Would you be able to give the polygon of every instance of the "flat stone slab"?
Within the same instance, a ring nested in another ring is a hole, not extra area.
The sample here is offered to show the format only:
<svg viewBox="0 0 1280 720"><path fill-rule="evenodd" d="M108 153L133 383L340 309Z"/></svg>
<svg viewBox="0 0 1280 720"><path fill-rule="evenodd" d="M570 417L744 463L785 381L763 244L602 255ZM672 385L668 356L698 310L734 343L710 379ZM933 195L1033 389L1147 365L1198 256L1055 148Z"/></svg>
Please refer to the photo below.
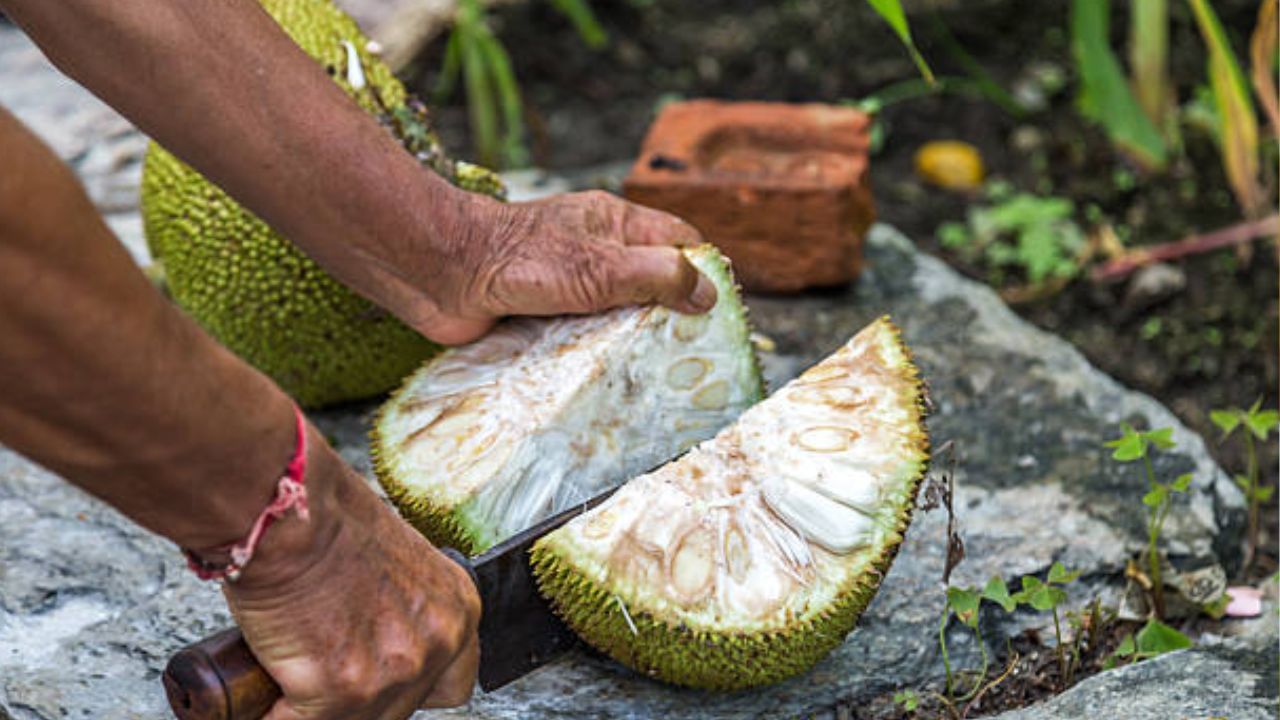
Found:
<svg viewBox="0 0 1280 720"><path fill-rule="evenodd" d="M762 360L774 388L824 356L872 319L887 312L900 324L931 387L935 410L929 422L935 446L953 440L957 449L958 515L969 554L952 581L977 585L996 573L1008 579L1045 571L1056 559L1085 573L1071 588L1073 604L1099 596L1115 605L1125 561L1142 546L1142 477L1137 467L1116 465L1101 446L1121 421L1173 428L1179 449L1156 460L1159 474L1195 473L1193 489L1180 503L1167 528L1168 547L1180 563L1196 564L1237 557L1242 503L1233 485L1209 458L1201 441L1153 399L1123 388L1090 366L1070 345L1021 321L986 287L963 279L890 228L877 226L868 238L862 279L845 290L794 297L749 297L755 326L777 344ZM216 586L198 582L185 569L175 547L136 528L114 511L9 451L0 448L0 719L155 718L168 716L158 676L172 651L230 622ZM465 708L419 713L418 718L593 718L830 716L836 704L858 704L941 676L935 633L943 602L944 516L919 513L881 590L848 640L809 674L768 688L720 696L656 684L586 650L576 652L493 694L476 696ZM1020 720L1043 717L1253 717L1276 702L1277 643L1270 634L1201 648L1093 678L1044 706L1007 715ZM17 31L0 24L0 100L34 123L91 186L96 176L133 189L141 136L47 66ZM347 460L369 475L365 440L372 404L313 416ZM126 193L95 197L144 262L136 211ZM1043 626L1047 618L1022 611L1006 618L986 617L992 649L1024 628ZM972 667L977 648L957 631L951 643L957 665ZM541 184L524 175L523 192L531 196L565 185L558 178ZM1158 702L1164 714L1134 715L1132 702ZM122 147L119 162L107 150Z"/></svg>

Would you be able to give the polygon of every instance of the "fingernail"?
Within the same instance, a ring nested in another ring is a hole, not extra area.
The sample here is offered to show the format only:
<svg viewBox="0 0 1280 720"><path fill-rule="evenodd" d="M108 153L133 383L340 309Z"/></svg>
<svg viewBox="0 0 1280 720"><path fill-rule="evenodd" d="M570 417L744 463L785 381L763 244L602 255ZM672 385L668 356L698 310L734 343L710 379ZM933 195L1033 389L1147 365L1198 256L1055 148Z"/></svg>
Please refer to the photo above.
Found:
<svg viewBox="0 0 1280 720"><path fill-rule="evenodd" d="M689 300L690 304L695 311L701 313L706 312L712 309L716 303L717 297L716 289L713 283L704 275L700 273L698 279L695 289L691 295Z"/></svg>

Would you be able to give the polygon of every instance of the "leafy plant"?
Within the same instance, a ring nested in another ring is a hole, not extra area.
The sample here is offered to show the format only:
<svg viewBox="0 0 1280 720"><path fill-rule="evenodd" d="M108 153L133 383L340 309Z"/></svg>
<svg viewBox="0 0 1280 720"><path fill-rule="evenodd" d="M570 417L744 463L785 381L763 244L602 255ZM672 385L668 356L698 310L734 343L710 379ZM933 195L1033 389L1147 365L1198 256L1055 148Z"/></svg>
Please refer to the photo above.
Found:
<svg viewBox="0 0 1280 720"><path fill-rule="evenodd" d="M1062 586L1070 583L1080 575L1080 571L1068 572L1060 562L1054 562L1044 583L1034 576L1023 576L1022 581L1022 590L1012 596L1011 602L1017 604L1025 604L1039 611L1051 611L1054 622L1056 645L1055 649L1064 686L1069 685L1079 658L1079 640L1081 636L1078 632L1072 652L1069 656L1062 637L1060 616L1058 608L1068 597Z"/></svg>
<svg viewBox="0 0 1280 720"><path fill-rule="evenodd" d="M1071 16L1072 48L1080 81L1078 104L1081 114L1101 125L1115 146L1150 172L1163 170L1180 147L1178 108L1168 75L1168 36L1169 18L1167 0L1137 0L1131 2L1129 52L1132 77L1126 79L1123 67L1111 48L1109 36L1110 0L1073 0ZM1186 0L1207 50L1207 72L1211 109L1198 97L1182 119L1195 125L1209 119L1232 191L1246 216L1255 219L1264 213L1269 202L1259 180L1261 149L1257 118L1244 73L1209 0ZM1275 0L1263 0L1251 47L1254 81L1263 107L1271 118L1280 116L1269 67L1262 67L1275 53Z"/></svg>
<svg viewBox="0 0 1280 720"><path fill-rule="evenodd" d="M1071 14L1072 50L1080 78L1080 88L1077 103L1082 114L1103 126L1113 143L1148 169L1161 169L1167 164L1168 149L1163 135L1139 102L1130 88L1119 60L1111 49L1109 39L1110 0L1073 0ZM1135 15L1135 27L1140 19L1154 15ZM1140 33L1143 29L1137 28L1133 32ZM1135 7L1145 3L1136 1ZM1155 94L1149 90L1144 94Z"/></svg>
<svg viewBox="0 0 1280 720"><path fill-rule="evenodd" d="M1002 280L1004 271L1009 268L1020 269L1031 284L1038 284L1054 278L1069 279L1081 269L1077 257L1084 245L1083 234L1073 219L1075 208L1071 201L1064 198L1035 196L1027 193L1016 193L989 206L971 206L966 223L947 222L939 227L938 238L943 246L957 251L970 262L980 262L995 271L997 284ZM1003 192L993 192L992 197L1002 197Z"/></svg>
<svg viewBox="0 0 1280 720"><path fill-rule="evenodd" d="M1010 595L1006 584L1000 577L992 577L981 591L975 588L947 587L946 599L939 629L939 643L944 666L947 696L955 695L955 677L952 671L946 638L946 630L950 620L953 616L973 632L981 654L981 668L976 674L977 679L972 688L956 699L963 701L968 699L978 692L987 675L989 660L979 621L979 609L983 600L997 604L1007 612L1012 612L1016 607L1016 603Z"/></svg>
<svg viewBox="0 0 1280 720"><path fill-rule="evenodd" d="M1163 428L1141 432L1127 424L1122 424L1122 437L1104 443L1105 447L1113 449L1112 458L1121 462L1142 461L1148 483L1148 490L1142 499L1147 515L1146 527L1148 542L1146 551L1149 576L1152 586L1152 595L1156 618L1164 616L1163 582L1161 575L1161 558L1159 552L1159 537L1172 505L1172 495L1180 493L1185 493L1190 485L1192 477L1191 473L1183 474L1170 483L1163 483L1156 479L1151 460L1151 449L1168 450L1176 446L1172 438L1172 428Z"/></svg>
<svg viewBox="0 0 1280 720"><path fill-rule="evenodd" d="M1247 466L1245 475L1236 475L1234 480L1243 492L1249 505L1245 556L1240 573L1246 574L1255 560L1258 544L1260 505L1271 501L1276 488L1259 485L1259 467L1255 440L1263 443L1280 422L1280 413L1274 410L1261 410L1261 397L1247 410L1236 408L1213 410L1210 415L1211 419L1222 431L1221 441L1226 441L1239 427L1246 447Z"/></svg>
<svg viewBox="0 0 1280 720"><path fill-rule="evenodd" d="M1207 74L1215 102L1219 122L1217 136L1224 169L1233 192L1247 217L1257 217L1265 208L1268 201L1259 183L1259 136L1257 118L1246 81L1219 20L1207 0L1188 0L1192 8L1202 37L1208 49Z"/></svg>
<svg viewBox="0 0 1280 720"><path fill-rule="evenodd" d="M919 707L920 701L919 697L916 692L910 689L906 689L895 693L893 696L893 702L899 706L906 712L913 712Z"/></svg>
<svg viewBox="0 0 1280 720"><path fill-rule="evenodd" d="M480 163L504 167L520 167L528 164L529 158L524 136L523 107L520 91L508 53L489 27L486 11L480 0L459 0L453 28L446 45L443 64L434 93L437 102L442 102L452 94L460 77L465 84L470 125ZM552 5L569 19L586 45L595 50L607 44L607 35L595 18L586 0L552 0Z"/></svg>
<svg viewBox="0 0 1280 720"><path fill-rule="evenodd" d="M1120 661L1137 662L1170 652L1191 647L1195 644L1183 633L1151 617L1136 635L1130 634L1125 637L1112 655L1104 663L1104 669L1113 669Z"/></svg>

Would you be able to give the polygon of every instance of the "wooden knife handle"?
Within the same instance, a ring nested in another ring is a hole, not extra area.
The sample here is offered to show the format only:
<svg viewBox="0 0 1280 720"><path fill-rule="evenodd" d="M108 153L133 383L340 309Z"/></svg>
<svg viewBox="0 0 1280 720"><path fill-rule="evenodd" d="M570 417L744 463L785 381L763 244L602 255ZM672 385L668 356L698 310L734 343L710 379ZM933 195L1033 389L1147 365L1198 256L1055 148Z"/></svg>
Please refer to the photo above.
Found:
<svg viewBox="0 0 1280 720"><path fill-rule="evenodd" d="M180 720L260 720L281 696L280 688L253 655L239 629L233 627L212 635L182 649L170 658L162 677L167 697L175 716ZM467 570L474 582L475 575L468 558L451 548L441 548L443 553Z"/></svg>

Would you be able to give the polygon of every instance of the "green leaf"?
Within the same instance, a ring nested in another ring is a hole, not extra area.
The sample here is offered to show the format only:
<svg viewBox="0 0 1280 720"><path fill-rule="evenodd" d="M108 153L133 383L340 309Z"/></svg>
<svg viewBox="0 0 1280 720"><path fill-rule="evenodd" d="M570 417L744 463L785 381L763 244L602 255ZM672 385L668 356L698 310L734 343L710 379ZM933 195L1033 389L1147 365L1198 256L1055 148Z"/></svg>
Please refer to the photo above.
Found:
<svg viewBox="0 0 1280 720"><path fill-rule="evenodd" d="M913 690L903 690L894 694L893 699L894 703L902 706L905 711L913 711L917 709L919 704L919 697Z"/></svg>
<svg viewBox="0 0 1280 720"><path fill-rule="evenodd" d="M1211 421L1221 429L1224 438L1230 435L1242 420L1240 411L1233 409L1228 410L1220 409L1211 411L1210 416Z"/></svg>
<svg viewBox="0 0 1280 720"><path fill-rule="evenodd" d="M503 158L505 167L522 167L528 165L528 153L524 143L524 132L522 102L517 82L513 71L508 53L492 34L486 34L480 38L481 48L490 71L502 114L505 130L503 142Z"/></svg>
<svg viewBox="0 0 1280 720"><path fill-rule="evenodd" d="M1146 454L1146 443L1141 434L1137 433L1129 424L1122 424L1122 437L1104 443L1105 447L1114 448L1113 459L1123 462L1127 462L1143 458Z"/></svg>
<svg viewBox="0 0 1280 720"><path fill-rule="evenodd" d="M442 67L433 94L436 99L437 103L443 103L452 95L460 72L461 58L461 37L462 31L456 27L450 34L446 47Z"/></svg>
<svg viewBox="0 0 1280 720"><path fill-rule="evenodd" d="M1188 0L1209 53L1207 72L1217 108L1222 162L1232 190L1246 215L1252 215L1269 202L1259 183L1259 131L1256 113L1244 75L1240 68L1231 45L1210 3L1206 0Z"/></svg>
<svg viewBox="0 0 1280 720"><path fill-rule="evenodd" d="M1252 412L1247 415L1244 421L1247 426L1257 439L1261 440L1265 440L1272 429L1274 429L1280 420L1280 414L1273 410L1258 412Z"/></svg>
<svg viewBox="0 0 1280 720"><path fill-rule="evenodd" d="M1055 562L1051 567L1047 578L1049 583L1063 584L1067 584L1078 578L1082 574L1080 570L1068 572L1061 562Z"/></svg>
<svg viewBox="0 0 1280 720"><path fill-rule="evenodd" d="M1136 637L1137 650L1144 655L1151 657L1173 651L1192 647L1193 643L1187 636L1177 630L1154 619L1150 619L1138 633Z"/></svg>
<svg viewBox="0 0 1280 720"><path fill-rule="evenodd" d="M1165 427L1141 433L1142 437L1161 450L1167 450L1176 446L1175 442L1172 438L1172 428Z"/></svg>
<svg viewBox="0 0 1280 720"><path fill-rule="evenodd" d="M951 221L938 226L937 235L939 241L942 246L951 249L956 249L968 245L971 241L971 237L966 226L962 223Z"/></svg>
<svg viewBox="0 0 1280 720"><path fill-rule="evenodd" d="M1142 503L1146 506L1152 508L1156 508L1165 502L1167 495L1166 485L1157 485L1146 493L1142 499Z"/></svg>
<svg viewBox="0 0 1280 720"><path fill-rule="evenodd" d="M493 88L482 45L482 37L489 33L483 24L480 8L476 0L467 0L460 3L455 22L455 32L459 33L460 53L463 77L465 81L471 128L475 138L476 148L482 162L486 164L497 164L499 150L498 121Z"/></svg>
<svg viewBox="0 0 1280 720"><path fill-rule="evenodd" d="M1040 283L1052 274L1056 274L1064 259L1060 246L1057 232L1054 226L1041 224L1027 228L1019 234L1017 246L1019 263L1026 269L1028 280L1033 284Z"/></svg>
<svg viewBox="0 0 1280 720"><path fill-rule="evenodd" d="M1256 500L1262 503L1269 502L1273 496L1275 491L1275 486L1261 486L1256 489L1254 494Z"/></svg>
<svg viewBox="0 0 1280 720"><path fill-rule="evenodd" d="M1193 473L1186 473L1181 475L1169 486L1173 491L1181 493L1186 492L1189 488L1193 479Z"/></svg>
<svg viewBox="0 0 1280 720"><path fill-rule="evenodd" d="M868 4L878 13L893 30L907 49L919 71L926 81L932 85L936 82L933 72L915 46L905 14L899 0L867 0Z"/></svg>
<svg viewBox="0 0 1280 720"><path fill-rule="evenodd" d="M978 620L978 610L980 602L980 594L973 589L950 587L947 590L947 601L958 619L963 623L971 627L976 627Z"/></svg>
<svg viewBox="0 0 1280 720"><path fill-rule="evenodd" d="M1121 642L1115 651L1115 654L1123 657L1133 655L1137 650L1135 642L1134 635L1131 633L1125 635Z"/></svg>
<svg viewBox="0 0 1280 720"><path fill-rule="evenodd" d="M599 23L586 0L552 0L553 6L569 19L585 44L592 49L602 49L608 42L608 35Z"/></svg>
<svg viewBox="0 0 1280 720"><path fill-rule="evenodd" d="M1007 612L1011 612L1016 608L1017 602L1011 597L1005 581L997 576L989 580L982 593L982 598L992 601L999 605Z"/></svg>
<svg viewBox="0 0 1280 720"><path fill-rule="evenodd" d="M1101 124L1114 144L1150 169L1161 169L1167 162L1167 147L1161 133L1142 110L1128 83L1121 65L1109 44L1110 0L1073 0L1071 22L1073 51L1081 83L1078 103L1083 114Z"/></svg>
<svg viewBox="0 0 1280 720"><path fill-rule="evenodd" d="M1236 485L1244 492L1248 493L1249 489L1252 484L1249 478L1244 475L1237 474L1233 478Z"/></svg>

